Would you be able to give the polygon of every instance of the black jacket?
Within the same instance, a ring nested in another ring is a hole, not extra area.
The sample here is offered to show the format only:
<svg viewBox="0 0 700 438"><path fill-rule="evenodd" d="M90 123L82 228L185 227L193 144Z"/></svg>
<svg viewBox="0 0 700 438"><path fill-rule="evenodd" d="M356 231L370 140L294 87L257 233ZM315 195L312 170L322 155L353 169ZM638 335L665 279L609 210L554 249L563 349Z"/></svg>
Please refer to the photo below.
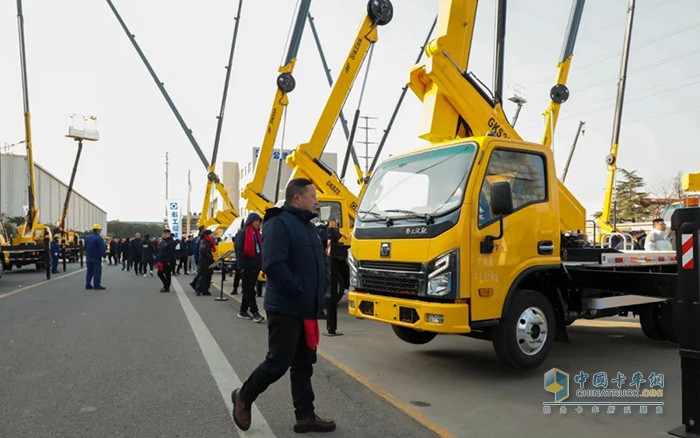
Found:
<svg viewBox="0 0 700 438"><path fill-rule="evenodd" d="M157 255L156 262L160 262L166 264L175 264L175 247L176 245L174 240L171 236L170 238L164 239L160 242Z"/></svg>
<svg viewBox="0 0 700 438"><path fill-rule="evenodd" d="M130 254L132 261L141 262L142 250L142 239L138 238L140 239L135 239L131 240L130 247Z"/></svg>
<svg viewBox="0 0 700 438"><path fill-rule="evenodd" d="M142 256L142 262L152 262L156 251L155 245L153 241L149 239L143 239L141 244L142 250L141 252Z"/></svg>
<svg viewBox="0 0 700 438"><path fill-rule="evenodd" d="M130 255L131 245L131 241L129 240L124 240L126 241L122 242L121 249L121 253L123 258L128 258Z"/></svg>
<svg viewBox="0 0 700 438"><path fill-rule="evenodd" d="M198 267L200 270L205 269L209 269L209 266L214 263L214 258L212 250L212 245L208 240L204 238L199 238L199 260Z"/></svg>
<svg viewBox="0 0 700 438"><path fill-rule="evenodd" d="M267 210L263 226L263 269L267 276L267 285L264 304L265 311L284 314L306 319L315 319L319 317L323 308L324 298L328 280L324 250L317 229L310 221L316 214L285 205L281 208L274 208Z"/></svg>
<svg viewBox="0 0 700 438"><path fill-rule="evenodd" d="M251 225L250 224L256 220L261 220L260 216L255 213L250 213L243 226L236 234L234 238L234 247L236 255L237 265L237 269L245 270L260 271L262 267L262 242L258 242L258 247L260 248L260 252L256 252L256 256L254 257L245 256L244 253L246 232Z"/></svg>

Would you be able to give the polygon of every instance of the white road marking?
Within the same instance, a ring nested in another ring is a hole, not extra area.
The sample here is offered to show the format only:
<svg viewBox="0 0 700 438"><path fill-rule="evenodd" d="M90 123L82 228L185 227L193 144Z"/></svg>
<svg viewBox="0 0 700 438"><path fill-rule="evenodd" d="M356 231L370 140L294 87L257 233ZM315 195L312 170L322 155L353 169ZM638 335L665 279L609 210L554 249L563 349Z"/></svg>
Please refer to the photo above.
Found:
<svg viewBox="0 0 700 438"><path fill-rule="evenodd" d="M176 278L172 278L172 282L181 305L192 329L213 377L219 389L228 411L229 415L232 409L231 392L243 384L209 330L192 304L189 298ZM245 432L236 429L242 437L276 437L257 406L252 404L252 424L250 429Z"/></svg>

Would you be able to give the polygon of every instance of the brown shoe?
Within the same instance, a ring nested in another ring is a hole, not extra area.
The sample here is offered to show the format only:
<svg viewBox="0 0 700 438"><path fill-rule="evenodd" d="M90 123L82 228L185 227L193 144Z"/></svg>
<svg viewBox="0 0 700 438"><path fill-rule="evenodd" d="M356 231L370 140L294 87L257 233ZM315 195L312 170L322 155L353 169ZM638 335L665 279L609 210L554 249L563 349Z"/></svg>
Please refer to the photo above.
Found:
<svg viewBox="0 0 700 438"><path fill-rule="evenodd" d="M315 432L330 432L336 430L336 425L334 421L330 420L324 420L317 416L302 420L298 420L294 426L294 432L298 433Z"/></svg>
<svg viewBox="0 0 700 438"><path fill-rule="evenodd" d="M233 404L232 416L235 423L241 430L246 431L250 428L251 424L251 407L242 401L240 394L240 388L235 390L234 390L231 396Z"/></svg>

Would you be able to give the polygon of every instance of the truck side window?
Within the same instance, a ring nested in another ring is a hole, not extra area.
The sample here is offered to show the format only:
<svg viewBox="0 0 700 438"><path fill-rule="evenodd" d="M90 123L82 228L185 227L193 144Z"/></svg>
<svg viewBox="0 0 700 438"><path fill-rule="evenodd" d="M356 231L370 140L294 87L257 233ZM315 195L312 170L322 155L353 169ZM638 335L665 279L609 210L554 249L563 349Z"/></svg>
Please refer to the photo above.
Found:
<svg viewBox="0 0 700 438"><path fill-rule="evenodd" d="M540 154L502 149L494 151L490 157L484 180L482 183L479 200L479 213L478 223L480 228L492 222L496 219L491 213L490 204L490 197L491 185L496 182L507 181L511 186L514 211L534 203L547 201L547 193L546 176L544 159Z"/></svg>

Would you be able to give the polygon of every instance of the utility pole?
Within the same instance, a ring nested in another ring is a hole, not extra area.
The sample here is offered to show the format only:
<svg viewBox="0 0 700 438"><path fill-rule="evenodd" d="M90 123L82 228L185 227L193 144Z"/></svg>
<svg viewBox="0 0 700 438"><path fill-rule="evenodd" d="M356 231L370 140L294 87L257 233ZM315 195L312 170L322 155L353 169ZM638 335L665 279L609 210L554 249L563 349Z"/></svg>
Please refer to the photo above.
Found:
<svg viewBox="0 0 700 438"><path fill-rule="evenodd" d="M576 135L569 154L562 176L562 182L565 182L569 167L580 135L585 134L585 121L580 121Z"/></svg>

